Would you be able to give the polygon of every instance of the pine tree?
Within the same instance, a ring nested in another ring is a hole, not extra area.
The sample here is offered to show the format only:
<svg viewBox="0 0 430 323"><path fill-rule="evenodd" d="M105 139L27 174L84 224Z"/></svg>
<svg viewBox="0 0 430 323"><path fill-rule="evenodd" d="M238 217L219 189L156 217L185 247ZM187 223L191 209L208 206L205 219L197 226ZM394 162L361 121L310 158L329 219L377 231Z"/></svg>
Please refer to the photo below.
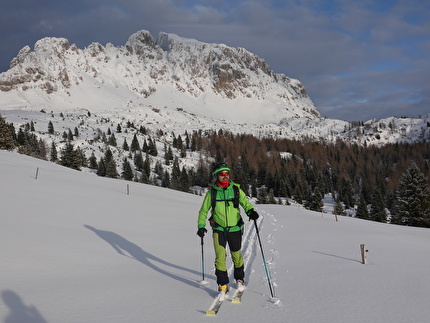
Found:
<svg viewBox="0 0 430 323"><path fill-rule="evenodd" d="M134 161L135 168L139 171L143 171L142 170L144 166L144 163L143 156L141 152L142 151L137 151L139 152L135 153L133 161Z"/></svg>
<svg viewBox="0 0 430 323"><path fill-rule="evenodd" d="M155 140L152 140L150 137L148 140L148 153L153 156L157 156L158 154L158 152L156 146Z"/></svg>
<svg viewBox="0 0 430 323"><path fill-rule="evenodd" d="M110 159L106 166L106 177L113 178L118 178L119 175L116 168L116 164L114 160L115 159Z"/></svg>
<svg viewBox="0 0 430 323"><path fill-rule="evenodd" d="M17 140L18 144L22 146L26 144L26 136L22 128L19 128L17 136Z"/></svg>
<svg viewBox="0 0 430 323"><path fill-rule="evenodd" d="M108 143L110 145L114 147L118 146L117 145L116 137L115 137L114 133L112 133L109 138Z"/></svg>
<svg viewBox="0 0 430 323"><path fill-rule="evenodd" d="M258 193L256 192L258 191L257 188L256 180L252 180L254 181L251 181L251 196L253 197L257 197Z"/></svg>
<svg viewBox="0 0 430 323"><path fill-rule="evenodd" d="M261 204L268 204L268 194L267 190L265 186L262 186L259 190L258 192L257 199L256 203Z"/></svg>
<svg viewBox="0 0 430 323"><path fill-rule="evenodd" d="M75 162L74 164L78 167L75 169L79 169L82 167L86 167L88 166L88 162L86 157L82 150L81 151L80 147L76 147L78 148L75 150L74 158Z"/></svg>
<svg viewBox="0 0 430 323"><path fill-rule="evenodd" d="M69 128L67 136L67 140L72 141L73 141L73 134L70 128Z"/></svg>
<svg viewBox="0 0 430 323"><path fill-rule="evenodd" d="M113 155L112 151L108 148L107 148L104 155L104 160L106 167L110 161L113 160Z"/></svg>
<svg viewBox="0 0 430 323"><path fill-rule="evenodd" d="M338 189L339 195L339 199L344 203L346 208L350 208L354 207L355 202L353 190L351 183L349 179L350 178L342 178L340 182L340 185Z"/></svg>
<svg viewBox="0 0 430 323"><path fill-rule="evenodd" d="M58 158L56 145L54 141L53 141L51 145L50 157L50 161L53 162L57 162Z"/></svg>
<svg viewBox="0 0 430 323"><path fill-rule="evenodd" d="M183 147L183 141L180 135L178 135L176 143L176 147L175 145L174 147L181 151Z"/></svg>
<svg viewBox="0 0 430 323"><path fill-rule="evenodd" d="M94 153L93 151L89 159L89 168L93 169L97 169L98 167L97 159L96 158L94 154Z"/></svg>
<svg viewBox="0 0 430 323"><path fill-rule="evenodd" d="M52 121L49 121L48 124L48 134L54 134L54 127Z"/></svg>
<svg viewBox="0 0 430 323"><path fill-rule="evenodd" d="M132 180L134 176L130 163L127 158L124 158L122 167L123 169L122 173L122 177L123 179L131 181Z"/></svg>
<svg viewBox="0 0 430 323"><path fill-rule="evenodd" d="M376 221L379 222L383 222L385 223L387 219L387 216L385 208L385 204L383 200L382 195L379 189L377 189L374 193L372 197L372 203L370 212L369 216L370 220Z"/></svg>
<svg viewBox="0 0 430 323"><path fill-rule="evenodd" d="M145 138L142 146L142 152L147 153L149 149L148 148L148 144L146 139Z"/></svg>
<svg viewBox="0 0 430 323"><path fill-rule="evenodd" d="M268 199L268 203L271 204L277 204L277 202L274 195L274 191L272 187L270 190L269 188Z"/></svg>
<svg viewBox="0 0 430 323"><path fill-rule="evenodd" d="M39 137L38 144L38 157L46 161L47 149L45 141L40 138Z"/></svg>
<svg viewBox="0 0 430 323"><path fill-rule="evenodd" d="M363 193L360 197L360 199L357 207L356 216L358 218L369 220L369 214L366 201L364 196Z"/></svg>
<svg viewBox="0 0 430 323"><path fill-rule="evenodd" d="M15 147L15 143L14 136L15 131L13 125L11 124L7 124L4 118L0 116L0 149L11 150Z"/></svg>
<svg viewBox="0 0 430 323"><path fill-rule="evenodd" d="M98 164L97 171L97 175L103 177L107 176L106 175L106 165L104 159L105 158L100 158L100 160Z"/></svg>
<svg viewBox="0 0 430 323"><path fill-rule="evenodd" d="M304 200L305 200L307 195L306 193L307 189L306 185L303 181L299 179L296 186L295 187L293 195L294 199L297 203L302 204Z"/></svg>
<svg viewBox="0 0 430 323"><path fill-rule="evenodd" d="M317 186L316 185L314 192L310 194L310 196L308 200L306 201L305 206L307 208L314 211L321 212L323 211L323 206L324 206L322 193L320 188Z"/></svg>
<svg viewBox="0 0 430 323"><path fill-rule="evenodd" d="M201 159L197 167L196 177L195 180L194 185L197 185L203 187L207 186L210 181L210 177L208 169Z"/></svg>
<svg viewBox="0 0 430 323"><path fill-rule="evenodd" d="M346 213L342 204L338 197L336 200L334 208L333 213L333 214L337 215L346 216Z"/></svg>
<svg viewBox="0 0 430 323"><path fill-rule="evenodd" d="M163 173L163 167L160 161L161 160L157 160L154 167L154 173L157 174L158 179L162 179Z"/></svg>
<svg viewBox="0 0 430 323"><path fill-rule="evenodd" d="M146 154L146 156L145 160L143 164L142 172L148 179L149 181L150 177L151 171L150 165L151 167L151 162L150 158L148 154Z"/></svg>
<svg viewBox="0 0 430 323"><path fill-rule="evenodd" d="M170 177L170 176L167 170L166 170L163 175L162 183L162 187L170 188L169 187L171 186Z"/></svg>
<svg viewBox="0 0 430 323"><path fill-rule="evenodd" d="M130 149L126 139L125 137L124 140L122 147L124 151L129 151Z"/></svg>
<svg viewBox="0 0 430 323"><path fill-rule="evenodd" d="M61 152L60 160L60 164L66 167L67 167L79 170L81 165L79 159L72 143L68 142L67 141L64 147Z"/></svg>
<svg viewBox="0 0 430 323"><path fill-rule="evenodd" d="M140 145L137 138L136 134L134 134L130 147L130 150L133 152L140 150Z"/></svg>
<svg viewBox="0 0 430 323"><path fill-rule="evenodd" d="M430 227L430 188L428 182L416 164L414 162L402 176L400 180L400 184L398 192L398 196L395 215L393 217L392 222L398 224L427 227Z"/></svg>
<svg viewBox="0 0 430 323"><path fill-rule="evenodd" d="M170 165L170 161L172 161L174 157L173 154L170 144L167 149L165 144L165 165Z"/></svg>
<svg viewBox="0 0 430 323"><path fill-rule="evenodd" d="M181 173L179 165L179 161L177 157L175 157L173 164L171 176L171 188L175 189L179 189L180 187L180 175Z"/></svg>
<svg viewBox="0 0 430 323"><path fill-rule="evenodd" d="M186 155L186 150L185 146L183 146L180 153L180 157L182 158L186 158L187 154Z"/></svg>
<svg viewBox="0 0 430 323"><path fill-rule="evenodd" d="M181 173L180 176L180 183L179 181L180 186L180 190L185 192L189 192L190 190L190 182L188 174L186 169L184 168L186 167L182 167Z"/></svg>

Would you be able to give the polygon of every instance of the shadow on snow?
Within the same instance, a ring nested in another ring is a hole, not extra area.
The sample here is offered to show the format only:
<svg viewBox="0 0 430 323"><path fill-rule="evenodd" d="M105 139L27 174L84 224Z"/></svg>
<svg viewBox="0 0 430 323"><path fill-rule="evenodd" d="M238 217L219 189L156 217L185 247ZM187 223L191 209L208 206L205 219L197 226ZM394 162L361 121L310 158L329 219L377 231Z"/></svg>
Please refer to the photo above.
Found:
<svg viewBox="0 0 430 323"><path fill-rule="evenodd" d="M197 271L181 266L175 264L162 259L144 250L140 247L121 236L113 232L109 231L100 230L88 225L84 225L84 227L94 232L99 237L107 242L119 254L136 260L159 273L175 280L198 288L202 288L202 285L197 281L179 274L168 271L160 267L160 265L166 266L172 268L172 269L190 273L198 276L202 274Z"/></svg>

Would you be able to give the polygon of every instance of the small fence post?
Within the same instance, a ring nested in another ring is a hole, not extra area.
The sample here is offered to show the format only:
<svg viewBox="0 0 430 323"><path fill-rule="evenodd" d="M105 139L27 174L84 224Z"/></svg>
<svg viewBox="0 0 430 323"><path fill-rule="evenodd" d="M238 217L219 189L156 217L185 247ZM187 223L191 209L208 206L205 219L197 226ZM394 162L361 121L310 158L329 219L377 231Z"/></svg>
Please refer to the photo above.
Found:
<svg viewBox="0 0 430 323"><path fill-rule="evenodd" d="M37 166L36 172L35 179L38 179L38 175L39 169Z"/></svg>
<svg viewBox="0 0 430 323"><path fill-rule="evenodd" d="M128 196L130 191L129 188L129 184L127 184L126 189L126 193Z"/></svg>
<svg viewBox="0 0 430 323"><path fill-rule="evenodd" d="M362 264L367 264L367 260L366 253L369 251L367 250L366 249L366 248L364 244L362 244L360 245L362 260Z"/></svg>

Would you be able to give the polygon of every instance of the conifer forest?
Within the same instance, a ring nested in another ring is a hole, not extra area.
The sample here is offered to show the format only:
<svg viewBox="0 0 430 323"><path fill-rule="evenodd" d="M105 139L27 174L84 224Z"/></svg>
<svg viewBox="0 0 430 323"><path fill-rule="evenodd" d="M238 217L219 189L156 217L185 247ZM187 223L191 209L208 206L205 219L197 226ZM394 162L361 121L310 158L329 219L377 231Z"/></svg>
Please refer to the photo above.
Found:
<svg viewBox="0 0 430 323"><path fill-rule="evenodd" d="M0 149L13 150L79 170L83 167L88 167L101 176L145 183L200 195L212 182L212 167L217 162L226 162L232 170L231 179L240 184L243 190L258 203L289 204L293 201L311 210L323 212L324 196L332 198L335 215L353 216L374 221L411 226L430 227L430 142L387 144L381 147L360 145L339 140L333 143L270 138L258 138L252 135L236 134L226 131L195 131L178 134L150 131L143 126L138 127L131 123L120 124L101 132L90 141L103 144L103 154L98 157L93 153L86 155L73 141L79 137L78 126L60 134L60 141L52 140L49 144L38 135L42 130L36 132L32 121L16 130L13 124L8 124L0 115ZM187 163L181 163L188 155L197 153L200 157L198 163L192 166ZM42 131L52 136L55 132L51 123ZM129 136L120 136L126 132Z"/></svg>

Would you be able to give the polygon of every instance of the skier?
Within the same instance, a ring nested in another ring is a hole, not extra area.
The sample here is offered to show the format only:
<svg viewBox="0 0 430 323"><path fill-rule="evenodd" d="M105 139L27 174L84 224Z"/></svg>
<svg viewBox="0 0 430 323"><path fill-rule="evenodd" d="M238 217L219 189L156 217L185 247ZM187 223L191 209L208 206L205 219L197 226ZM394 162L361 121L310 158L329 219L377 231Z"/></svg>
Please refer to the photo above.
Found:
<svg viewBox="0 0 430 323"><path fill-rule="evenodd" d="M198 221L198 228L197 235L202 239L207 231L205 227L208 213L212 207L212 214L208 220L213 231L213 240L215 252L215 263L218 291L225 293L228 292L229 279L226 266L226 247L228 243L234 267L234 278L236 281L237 289L242 291L245 289L244 276L244 263L241 251L243 228L244 223L240 214L239 205L242 206L250 220L256 220L259 216L247 198L245 193L241 190L239 185L230 180L230 169L225 163L221 163L214 166L212 175L216 177L216 181L211 188L206 194L199 212Z"/></svg>

